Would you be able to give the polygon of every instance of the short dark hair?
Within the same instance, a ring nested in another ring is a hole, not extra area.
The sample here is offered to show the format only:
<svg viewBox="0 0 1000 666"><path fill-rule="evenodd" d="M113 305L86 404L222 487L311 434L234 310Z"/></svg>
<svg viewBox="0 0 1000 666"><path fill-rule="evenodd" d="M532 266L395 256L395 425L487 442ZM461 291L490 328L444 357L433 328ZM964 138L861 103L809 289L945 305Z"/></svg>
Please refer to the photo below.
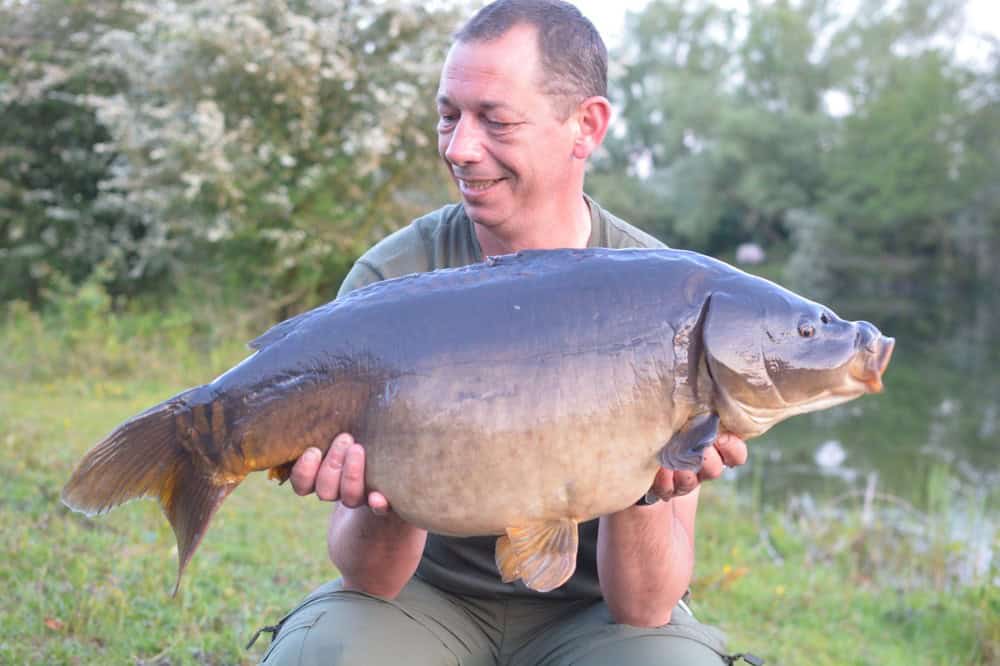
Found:
<svg viewBox="0 0 1000 666"><path fill-rule="evenodd" d="M571 3L560 0L496 0L478 11L453 37L460 42L492 41L501 37L516 25L527 24L536 28L544 79L541 83L543 91L547 94L565 98L566 106L574 105L591 96L607 96L607 49L600 35L592 23Z"/></svg>

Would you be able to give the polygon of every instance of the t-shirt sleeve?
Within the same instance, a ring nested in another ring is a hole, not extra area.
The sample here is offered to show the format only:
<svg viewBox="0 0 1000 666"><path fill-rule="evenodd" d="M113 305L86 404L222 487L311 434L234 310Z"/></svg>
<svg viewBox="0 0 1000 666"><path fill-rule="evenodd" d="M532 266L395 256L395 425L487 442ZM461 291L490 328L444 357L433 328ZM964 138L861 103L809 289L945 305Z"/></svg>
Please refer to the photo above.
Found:
<svg viewBox="0 0 1000 666"><path fill-rule="evenodd" d="M338 297L373 283L410 274L432 270L431 251L419 226L419 220L387 236L363 254L355 263L342 283L338 293ZM427 216L421 219L436 221L438 213L436 217Z"/></svg>
<svg viewBox="0 0 1000 666"><path fill-rule="evenodd" d="M338 298L363 287L385 279L372 265L362 259L358 259L350 270L341 284L337 294Z"/></svg>

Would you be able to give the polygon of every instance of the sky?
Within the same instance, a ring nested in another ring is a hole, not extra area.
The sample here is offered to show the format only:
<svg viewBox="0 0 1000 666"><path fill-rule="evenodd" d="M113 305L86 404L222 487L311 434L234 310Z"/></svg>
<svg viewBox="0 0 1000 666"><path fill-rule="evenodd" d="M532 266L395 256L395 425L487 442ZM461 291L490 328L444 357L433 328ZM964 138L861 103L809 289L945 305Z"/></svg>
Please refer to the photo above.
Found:
<svg viewBox="0 0 1000 666"><path fill-rule="evenodd" d="M640 10L647 4L647 0L573 0L580 10L595 26L601 34L609 48L616 46L620 41L624 25L625 12Z"/></svg>

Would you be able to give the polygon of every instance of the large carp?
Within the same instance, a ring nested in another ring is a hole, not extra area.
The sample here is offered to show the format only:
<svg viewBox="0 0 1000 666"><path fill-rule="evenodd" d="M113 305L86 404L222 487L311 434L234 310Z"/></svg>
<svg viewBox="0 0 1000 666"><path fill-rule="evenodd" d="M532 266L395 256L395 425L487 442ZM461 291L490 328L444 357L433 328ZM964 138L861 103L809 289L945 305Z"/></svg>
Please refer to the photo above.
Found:
<svg viewBox="0 0 1000 666"><path fill-rule="evenodd" d="M84 457L63 491L63 501L74 510L98 514L135 497L156 496L174 530L179 552L178 581L219 505L251 471L270 469L272 477L287 479L291 464L310 446L325 450L337 432L350 432L366 446L366 485L382 493L402 519L431 531L455 536L496 535L499 574L545 592L568 580L576 565L577 523L629 507L648 490L659 467L695 469L721 429L751 439L790 415L829 407L879 389L894 343L869 323L840 320L830 309L708 257L680 250L585 250L522 251L463 268L423 273L377 283L281 323L249 344L256 352L212 382L178 394L123 423Z"/></svg>

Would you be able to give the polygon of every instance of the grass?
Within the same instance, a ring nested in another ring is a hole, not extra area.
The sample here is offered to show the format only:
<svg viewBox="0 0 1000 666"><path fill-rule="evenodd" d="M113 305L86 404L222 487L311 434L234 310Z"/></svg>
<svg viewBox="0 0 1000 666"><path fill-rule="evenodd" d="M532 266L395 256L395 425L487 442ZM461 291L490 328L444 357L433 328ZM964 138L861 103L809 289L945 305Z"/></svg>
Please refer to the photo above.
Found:
<svg viewBox="0 0 1000 666"><path fill-rule="evenodd" d="M771 540L784 557L779 563L765 546L744 503L725 488L707 488L699 519L698 566L693 591L699 619L721 626L729 635L732 648L766 656L771 664L1000 664L1000 591L987 580L971 587L936 587L929 578L923 587L900 583L908 578L904 569L932 569L936 563L911 554L909 560L872 561L872 552L893 553L882 541L890 526L874 524L863 528L849 515L841 525L826 526L825 532L835 532L846 547L825 549L807 532L789 529L787 517L775 512L765 517Z"/></svg>
<svg viewBox="0 0 1000 666"><path fill-rule="evenodd" d="M0 663L91 664L256 664L268 641L264 638L249 652L242 647L256 628L276 621L307 592L335 574L326 559L324 533L329 507L275 486L256 474L225 502L188 571L179 596L171 597L176 561L174 536L153 501L135 502L94 520L71 513L59 503L59 492L78 457L118 422L183 388L214 376L244 354L242 342L260 329L248 320L233 328L222 313L138 313L115 315L97 293L68 296L56 314L42 317L22 307L11 308L1 329L0 392L0 555L0 627ZM1000 594L995 585L996 565L983 583L962 588L929 582L925 587L893 585L893 576L874 576L872 552L879 550L878 525L861 525L847 512L842 525L826 525L822 541L780 512L758 515L724 480L706 488L700 520L694 606L701 619L726 629L733 649L760 654L771 664L1000 664ZM784 561L779 565L759 535L759 525L767 528ZM930 566L925 562L879 562L880 568ZM840 546L830 547L831 532Z"/></svg>
<svg viewBox="0 0 1000 666"><path fill-rule="evenodd" d="M179 596L171 597L176 567L176 550L172 532L153 502L138 502L94 520L67 511L57 497L77 458L118 421L173 392L173 388L130 382L96 384L73 381L35 386L5 387L0 393L0 429L3 446L0 468L5 487L0 497L0 551L4 556L0 585L5 591L0 606L0 622L8 628L0 639L0 663L96 663L231 664L252 662L254 655L241 648L256 627L274 622L304 594L334 573L325 559L324 524L330 507L297 498L289 489L272 487L260 475L247 481L220 511L205 543L190 567Z"/></svg>

